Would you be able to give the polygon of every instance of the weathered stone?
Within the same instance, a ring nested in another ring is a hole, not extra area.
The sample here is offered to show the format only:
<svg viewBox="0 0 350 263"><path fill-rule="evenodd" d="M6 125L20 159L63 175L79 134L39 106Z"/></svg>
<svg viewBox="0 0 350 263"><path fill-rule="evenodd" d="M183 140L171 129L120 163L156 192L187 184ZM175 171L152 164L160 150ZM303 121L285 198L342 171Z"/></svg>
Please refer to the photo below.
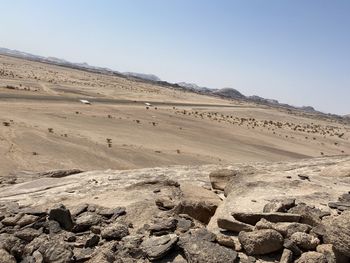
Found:
<svg viewBox="0 0 350 263"><path fill-rule="evenodd" d="M296 214L281 213L277 212L271 213L243 213L236 212L232 213L232 215L236 220L252 225L254 225L263 218L269 221L274 223L279 222L299 222L300 218L300 215Z"/></svg>
<svg viewBox="0 0 350 263"><path fill-rule="evenodd" d="M2 233L1 235L0 233L0 248L4 248L5 250L10 251L12 247L14 247L18 244L20 244L21 240L10 234L6 233Z"/></svg>
<svg viewBox="0 0 350 263"><path fill-rule="evenodd" d="M57 221L53 220L49 220L47 223L48 231L49 229L49 234L54 235L52 234L56 234L62 231L62 229L60 225Z"/></svg>
<svg viewBox="0 0 350 263"><path fill-rule="evenodd" d="M123 238L122 239L117 249L118 253L118 257L131 257L135 259L143 258L144 254L144 253L140 247L143 240L143 236L141 235L135 235L131 236L127 236Z"/></svg>
<svg viewBox="0 0 350 263"><path fill-rule="evenodd" d="M15 263L17 262L15 258L4 249L0 248L0 262L7 263Z"/></svg>
<svg viewBox="0 0 350 263"><path fill-rule="evenodd" d="M76 241L76 237L74 233L67 232L65 235L64 240L68 242L74 242Z"/></svg>
<svg viewBox="0 0 350 263"><path fill-rule="evenodd" d="M292 251L288 249L284 249L280 260L280 263L291 263L293 259L293 255Z"/></svg>
<svg viewBox="0 0 350 263"><path fill-rule="evenodd" d="M209 174L209 178L213 189L222 190L222 192L225 188L230 179L238 174L240 172L237 170L221 169L213 171Z"/></svg>
<svg viewBox="0 0 350 263"><path fill-rule="evenodd" d="M330 202L329 201L328 206L333 209L338 209L340 211L350 210L350 202Z"/></svg>
<svg viewBox="0 0 350 263"><path fill-rule="evenodd" d="M209 231L205 228L199 228L197 229L191 229L189 232L190 237L195 239L198 240L204 240L212 242L216 241L216 235L213 233Z"/></svg>
<svg viewBox="0 0 350 263"><path fill-rule="evenodd" d="M117 261L116 260L116 256L114 255L115 251L115 247L116 243L114 242L108 242L100 246L96 253L93 253L92 257L89 262L94 263L111 263L115 262L119 263L123 263L125 262Z"/></svg>
<svg viewBox="0 0 350 263"><path fill-rule="evenodd" d="M32 256L33 256L35 263L43 263L44 261L43 255L38 251L36 251L38 250L34 251Z"/></svg>
<svg viewBox="0 0 350 263"><path fill-rule="evenodd" d="M350 202L350 192L343 194L337 199L341 202Z"/></svg>
<svg viewBox="0 0 350 263"><path fill-rule="evenodd" d="M89 237L86 241L84 246L86 247L84 248L91 248L95 246L99 243L100 239L101 238L97 235L93 235Z"/></svg>
<svg viewBox="0 0 350 263"><path fill-rule="evenodd" d="M237 257L237 253L232 249L221 246L215 243L210 242L205 240L198 239L188 236L184 237L180 237L179 246L183 249L185 257L188 262L213 263L213 262L218 263L232 263L236 261Z"/></svg>
<svg viewBox="0 0 350 263"><path fill-rule="evenodd" d="M17 225L19 225L21 227L31 224L38 220L38 217L37 216L25 214L19 221L18 219Z"/></svg>
<svg viewBox="0 0 350 263"><path fill-rule="evenodd" d="M38 250L41 245L49 241L49 238L45 235L41 235L31 241L30 243L25 246L23 253L26 255L32 255L34 251Z"/></svg>
<svg viewBox="0 0 350 263"><path fill-rule="evenodd" d="M236 242L235 241L231 236L220 233L216 235L216 239L217 243L223 246L228 247L232 249L236 250L235 247Z"/></svg>
<svg viewBox="0 0 350 263"><path fill-rule="evenodd" d="M32 228L25 228L27 229L22 229L18 231L16 231L14 235L19 238L28 242L32 241L34 238L38 237L41 233L40 231Z"/></svg>
<svg viewBox="0 0 350 263"><path fill-rule="evenodd" d="M106 239L107 240L119 240L128 235L129 235L129 233L128 229L125 225L119 224L115 224L107 227L102 230L101 233L102 238Z"/></svg>
<svg viewBox="0 0 350 263"><path fill-rule="evenodd" d="M323 239L324 243L333 244L334 248L341 253L350 258L350 211L344 211L341 215L337 216L329 217L323 219L321 224L324 230Z"/></svg>
<svg viewBox="0 0 350 263"><path fill-rule="evenodd" d="M298 263L327 263L327 259L326 258L322 253L315 252L311 251L313 252L309 252L303 253L299 259L294 262Z"/></svg>
<svg viewBox="0 0 350 263"><path fill-rule="evenodd" d="M96 226L91 226L90 229L91 232L95 234L100 234L101 232L101 228L102 227L98 226L94 225Z"/></svg>
<svg viewBox="0 0 350 263"><path fill-rule="evenodd" d="M305 204L302 203L288 210L288 213L298 214L301 215L300 223L309 224L307 225L315 226L321 222L321 218L327 214L319 209L312 207L309 206Z"/></svg>
<svg viewBox="0 0 350 263"><path fill-rule="evenodd" d="M294 256L299 256L303 253L302 252L298 246L293 242L289 239L285 239L283 245L284 248L291 250Z"/></svg>
<svg viewBox="0 0 350 263"><path fill-rule="evenodd" d="M195 201L184 200L179 203L175 209L176 213L179 214L186 214L197 220L207 224L209 223L210 219L214 214L217 208L217 204L214 204L210 202L202 201L195 202Z"/></svg>
<svg viewBox="0 0 350 263"><path fill-rule="evenodd" d="M320 253L324 254L327 260L327 263L348 263L350 259L336 251L334 248L332 244L322 244L318 246L317 245L316 251Z"/></svg>
<svg viewBox="0 0 350 263"><path fill-rule="evenodd" d="M150 225L149 230L152 236L153 235L161 235L168 234L174 232L177 226L177 220L174 218L169 218L167 219L159 220L154 223L155 224Z"/></svg>
<svg viewBox="0 0 350 263"><path fill-rule="evenodd" d="M125 214L126 212L126 208L124 207L119 207L115 208L107 209L103 209L99 211L98 210L98 214L103 216L107 218L116 217L118 217Z"/></svg>
<svg viewBox="0 0 350 263"><path fill-rule="evenodd" d="M263 212L267 213L272 212L286 212L291 208L295 206L295 199L289 198L291 199L275 200L274 200L265 205L263 209Z"/></svg>
<svg viewBox="0 0 350 263"><path fill-rule="evenodd" d="M238 255L238 261L236 262L243 263L254 263L256 262L256 258L252 256L249 256L242 252L239 252Z"/></svg>
<svg viewBox="0 0 350 263"><path fill-rule="evenodd" d="M318 238L306 233L301 232L297 232L292 235L291 234L290 240L296 244L299 248L306 250L315 250L318 245L320 244L320 240Z"/></svg>
<svg viewBox="0 0 350 263"><path fill-rule="evenodd" d="M159 209L164 210L170 210L172 209L177 205L175 201L170 199L171 198L167 198L163 197L161 198L159 198L155 200L155 203Z"/></svg>
<svg viewBox="0 0 350 263"><path fill-rule="evenodd" d="M262 255L266 254L280 250L283 246L283 238L281 234L274 230L270 229L264 230L259 230L251 232L243 232L243 231L239 233L239 240L248 255Z"/></svg>
<svg viewBox="0 0 350 263"><path fill-rule="evenodd" d="M57 263L63 263L70 262L73 255L72 248L68 245L63 242L64 241L54 240L56 241L52 240L45 243L40 246L39 251L43 256L44 260L44 262Z"/></svg>
<svg viewBox="0 0 350 263"><path fill-rule="evenodd" d="M205 224L208 224L211 218L214 214L217 208L222 202L220 198L216 194L211 191L195 185L191 184L181 184L181 190L182 194L181 201L174 210L178 214L186 214L195 219L200 221Z"/></svg>
<svg viewBox="0 0 350 263"><path fill-rule="evenodd" d="M60 178L75 174L82 173L83 171L79 169L65 169L67 170L60 169L62 170L56 170L42 172L37 174L42 177L56 178Z"/></svg>
<svg viewBox="0 0 350 263"><path fill-rule="evenodd" d="M285 237L289 237L293 234L297 232L303 232L307 233L311 230L311 226L305 224L290 222L284 222L274 223L270 222L265 219L261 219L255 226L255 229L273 229L277 231L283 235Z"/></svg>
<svg viewBox="0 0 350 263"><path fill-rule="evenodd" d="M89 205L85 203L86 204L79 204L79 205L72 208L71 210L71 214L74 218L75 217L79 215L84 212L86 212Z"/></svg>
<svg viewBox="0 0 350 263"><path fill-rule="evenodd" d="M59 223L63 229L70 231L73 227L73 221L70 212L64 205L61 204L51 209L49 213L49 219L52 220L59 222Z"/></svg>
<svg viewBox="0 0 350 263"><path fill-rule="evenodd" d="M173 234L169 234L171 235L166 235L158 237L151 237L147 239L142 242L141 247L142 249L150 260L160 259L161 258L172 249L178 240L178 239L177 235Z"/></svg>
<svg viewBox="0 0 350 263"><path fill-rule="evenodd" d="M97 215L96 213L90 212L85 212L81 214L76 218L76 220L75 225L73 229L74 232L82 232L90 229L91 226L99 224L101 221L101 216Z"/></svg>
<svg viewBox="0 0 350 263"><path fill-rule="evenodd" d="M187 232L190 228L194 226L194 225L193 221L189 219L183 218L181 218L181 217L177 219L177 231L181 232L182 233Z"/></svg>
<svg viewBox="0 0 350 263"><path fill-rule="evenodd" d="M37 217L42 217L47 215L47 210L39 208L33 207L23 208L23 213L30 215L39 216Z"/></svg>
<svg viewBox="0 0 350 263"><path fill-rule="evenodd" d="M90 248L74 248L74 258L75 262L84 262L90 259L91 259L92 256L94 252L94 250Z"/></svg>
<svg viewBox="0 0 350 263"><path fill-rule="evenodd" d="M234 219L233 217L229 218L228 217L226 218L218 218L217 223L217 224L219 228L235 232L246 231L253 231L254 227L252 225L244 223Z"/></svg>
<svg viewBox="0 0 350 263"><path fill-rule="evenodd" d="M23 213L19 213L14 216L10 216L5 218L1 221L2 224L6 226L15 226L19 220L23 217L24 214Z"/></svg>

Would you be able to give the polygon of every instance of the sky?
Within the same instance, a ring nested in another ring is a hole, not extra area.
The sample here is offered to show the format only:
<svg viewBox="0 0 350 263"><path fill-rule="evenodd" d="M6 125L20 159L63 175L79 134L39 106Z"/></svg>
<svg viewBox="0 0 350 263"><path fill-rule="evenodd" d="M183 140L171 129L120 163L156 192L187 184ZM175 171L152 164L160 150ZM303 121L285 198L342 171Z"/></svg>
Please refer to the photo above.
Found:
<svg viewBox="0 0 350 263"><path fill-rule="evenodd" d="M0 0L0 46L45 56L53 56L75 62L86 62L91 65L107 67L123 72L128 71L154 74L169 82L188 82L211 88L233 87L246 95L257 95L298 106L310 105L321 111L339 114L350 114L350 1L346 0L161 0L21 0Z"/></svg>

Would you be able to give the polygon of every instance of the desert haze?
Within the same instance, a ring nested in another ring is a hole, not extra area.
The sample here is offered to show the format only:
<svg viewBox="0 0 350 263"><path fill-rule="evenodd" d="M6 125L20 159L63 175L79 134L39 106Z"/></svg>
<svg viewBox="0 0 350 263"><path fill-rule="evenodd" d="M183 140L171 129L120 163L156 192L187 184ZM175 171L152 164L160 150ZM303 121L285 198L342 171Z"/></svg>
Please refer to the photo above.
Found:
<svg viewBox="0 0 350 263"><path fill-rule="evenodd" d="M350 254L350 180L350 123L348 118L308 110L257 102L243 98L228 98L223 94L207 94L157 80L145 79L143 75L128 74L124 75L76 68L0 54L0 153L0 262L205 262L209 263L220 262L349 262Z"/></svg>

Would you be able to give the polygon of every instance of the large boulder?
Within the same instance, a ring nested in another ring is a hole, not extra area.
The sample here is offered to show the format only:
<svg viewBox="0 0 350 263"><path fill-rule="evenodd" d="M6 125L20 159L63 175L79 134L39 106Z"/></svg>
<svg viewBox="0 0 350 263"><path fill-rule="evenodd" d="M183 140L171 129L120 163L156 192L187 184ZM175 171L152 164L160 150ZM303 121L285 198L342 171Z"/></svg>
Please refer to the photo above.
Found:
<svg viewBox="0 0 350 263"><path fill-rule="evenodd" d="M186 214L197 220L202 222L203 223L208 224L211 218L214 214L217 208L217 205L209 202L210 203L203 201L196 201L184 200L179 203L175 209L175 210L177 214Z"/></svg>
<svg viewBox="0 0 350 263"><path fill-rule="evenodd" d="M264 230L259 230L251 232L240 232L238 237L241 244L248 255L262 255L271 253L280 250L283 246L283 236L278 232L274 230L270 229L266 229Z"/></svg>
<svg viewBox="0 0 350 263"><path fill-rule="evenodd" d="M340 252L350 258L350 211L344 211L341 215L337 216L329 217L323 219L321 225L324 231L323 238L324 243L333 244L334 248Z"/></svg>
<svg viewBox="0 0 350 263"><path fill-rule="evenodd" d="M203 223L208 224L211 218L214 214L217 208L221 203L221 199L217 195L211 191L195 185L189 184L182 184L181 187L182 197L180 202L175 209L176 213L181 214L186 214L197 220L201 221Z"/></svg>

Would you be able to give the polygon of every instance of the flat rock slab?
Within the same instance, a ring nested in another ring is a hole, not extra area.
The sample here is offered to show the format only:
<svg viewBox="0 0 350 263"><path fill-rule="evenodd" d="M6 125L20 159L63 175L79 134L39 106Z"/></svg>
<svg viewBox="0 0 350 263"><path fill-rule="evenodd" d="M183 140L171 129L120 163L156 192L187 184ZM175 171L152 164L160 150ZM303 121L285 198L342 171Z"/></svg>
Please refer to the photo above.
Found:
<svg viewBox="0 0 350 263"><path fill-rule="evenodd" d="M278 212L272 213L243 213L236 212L232 213L232 215L235 219L239 221L247 224L254 225L262 219L265 219L269 221L274 223L281 222L299 222L301 217L300 215L296 214L282 213Z"/></svg>
<svg viewBox="0 0 350 263"><path fill-rule="evenodd" d="M246 231L251 231L253 230L253 226L239 221L233 218L218 218L217 223L219 228L235 232Z"/></svg>

